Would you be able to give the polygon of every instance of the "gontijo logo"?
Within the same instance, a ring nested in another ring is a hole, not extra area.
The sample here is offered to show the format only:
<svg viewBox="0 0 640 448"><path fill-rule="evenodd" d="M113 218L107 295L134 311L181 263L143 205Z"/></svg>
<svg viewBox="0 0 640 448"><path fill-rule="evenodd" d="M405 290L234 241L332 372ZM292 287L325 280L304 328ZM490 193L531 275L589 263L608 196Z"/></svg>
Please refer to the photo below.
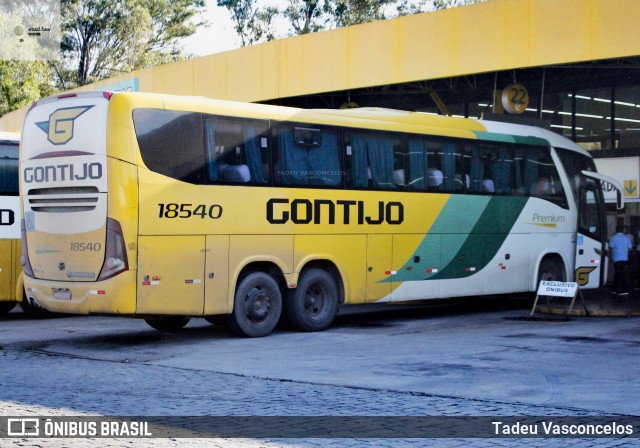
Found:
<svg viewBox="0 0 640 448"><path fill-rule="evenodd" d="M73 138L74 130L74 123L76 119L94 106L81 106L77 107L63 108L57 110L50 114L48 121L34 123L42 130L47 133L48 139L52 144L57 145L65 144Z"/></svg>

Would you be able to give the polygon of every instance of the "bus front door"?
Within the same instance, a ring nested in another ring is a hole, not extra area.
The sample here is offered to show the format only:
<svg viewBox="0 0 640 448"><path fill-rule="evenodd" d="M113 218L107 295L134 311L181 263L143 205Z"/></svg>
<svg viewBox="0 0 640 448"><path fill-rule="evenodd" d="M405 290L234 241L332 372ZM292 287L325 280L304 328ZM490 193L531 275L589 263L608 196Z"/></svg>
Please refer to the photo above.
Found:
<svg viewBox="0 0 640 448"><path fill-rule="evenodd" d="M604 209L604 200L601 190L593 180L587 179L582 184L579 194L578 215L578 226L576 236L575 280L581 288L596 288L604 285L606 269L606 247L607 233Z"/></svg>

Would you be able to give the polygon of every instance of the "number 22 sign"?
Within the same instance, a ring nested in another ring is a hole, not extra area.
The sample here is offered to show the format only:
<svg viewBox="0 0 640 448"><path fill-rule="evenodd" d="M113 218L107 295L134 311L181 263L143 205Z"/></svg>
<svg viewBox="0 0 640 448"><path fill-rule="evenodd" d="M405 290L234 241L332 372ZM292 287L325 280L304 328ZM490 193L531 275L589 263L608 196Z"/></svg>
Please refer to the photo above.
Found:
<svg viewBox="0 0 640 448"><path fill-rule="evenodd" d="M520 84L515 83L507 86L503 89L501 99L504 110L511 114L522 114L529 105L529 95L526 88Z"/></svg>

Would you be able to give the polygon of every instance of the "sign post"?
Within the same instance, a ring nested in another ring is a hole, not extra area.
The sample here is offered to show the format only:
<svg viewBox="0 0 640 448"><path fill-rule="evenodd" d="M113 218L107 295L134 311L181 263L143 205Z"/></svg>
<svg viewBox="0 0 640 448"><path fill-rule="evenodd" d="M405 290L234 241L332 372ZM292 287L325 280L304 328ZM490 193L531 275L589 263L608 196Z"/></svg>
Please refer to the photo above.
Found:
<svg viewBox="0 0 640 448"><path fill-rule="evenodd" d="M570 306L567 312L567 318L570 316L574 306L576 297L579 293L586 314L588 317L588 311L581 292L576 282L541 281L539 285L533 307L530 314L530 318L532 318L535 312L540 296L544 296L547 297L547 306L550 308L548 297L563 297L572 298Z"/></svg>

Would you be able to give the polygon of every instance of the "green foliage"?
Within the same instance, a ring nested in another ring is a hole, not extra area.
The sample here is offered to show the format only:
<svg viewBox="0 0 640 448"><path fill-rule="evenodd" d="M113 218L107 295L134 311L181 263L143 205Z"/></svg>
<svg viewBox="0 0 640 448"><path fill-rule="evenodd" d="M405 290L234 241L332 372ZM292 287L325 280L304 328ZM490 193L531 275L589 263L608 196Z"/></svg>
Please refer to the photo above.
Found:
<svg viewBox="0 0 640 448"><path fill-rule="evenodd" d="M300 35L320 31L324 29L337 28L365 23L372 21L413 14L433 10L449 8L482 2L487 0L290 0L287 8L280 13L289 23L293 35ZM256 25L256 19L251 22L247 19L247 15L256 10L256 0L218 0L218 5L229 8L233 5L233 17L238 33L247 33L246 29ZM258 38L250 42L243 38L243 45L257 42ZM395 6L395 15L392 11ZM269 19L274 20L271 15Z"/></svg>
<svg viewBox="0 0 640 448"><path fill-rule="evenodd" d="M204 0L61 0L63 41L62 46L64 66L76 68L73 74L68 71L61 70L56 73L60 77L57 82L68 87L72 85L82 85L111 76L115 73L128 71L148 66L160 60L179 60L178 40L193 34L200 23L192 23L204 6Z"/></svg>
<svg viewBox="0 0 640 448"><path fill-rule="evenodd" d="M289 4L282 14L289 22L295 35L301 35L319 31L323 29L325 24L328 20L326 16L330 11L329 1L325 1L321 4L320 0L289 0Z"/></svg>
<svg viewBox="0 0 640 448"><path fill-rule="evenodd" d="M487 0L432 0L434 10L438 10L451 8L461 6L463 6L483 2Z"/></svg>
<svg viewBox="0 0 640 448"><path fill-rule="evenodd" d="M241 40L241 46L251 45L263 41L267 41L275 39L275 32L273 26L273 20L279 13L278 9L270 6L262 8L257 7L256 0L217 0L217 6L226 8L229 12L234 23L234 28Z"/></svg>
<svg viewBox="0 0 640 448"><path fill-rule="evenodd" d="M333 0L332 21L336 27L342 27L360 24L378 20L383 20L389 17L385 16L384 10L387 5L393 4L396 0Z"/></svg>
<svg viewBox="0 0 640 448"><path fill-rule="evenodd" d="M42 61L0 61L0 115L28 105L43 96L48 96L53 93L53 89L48 82L50 74L48 64Z"/></svg>

